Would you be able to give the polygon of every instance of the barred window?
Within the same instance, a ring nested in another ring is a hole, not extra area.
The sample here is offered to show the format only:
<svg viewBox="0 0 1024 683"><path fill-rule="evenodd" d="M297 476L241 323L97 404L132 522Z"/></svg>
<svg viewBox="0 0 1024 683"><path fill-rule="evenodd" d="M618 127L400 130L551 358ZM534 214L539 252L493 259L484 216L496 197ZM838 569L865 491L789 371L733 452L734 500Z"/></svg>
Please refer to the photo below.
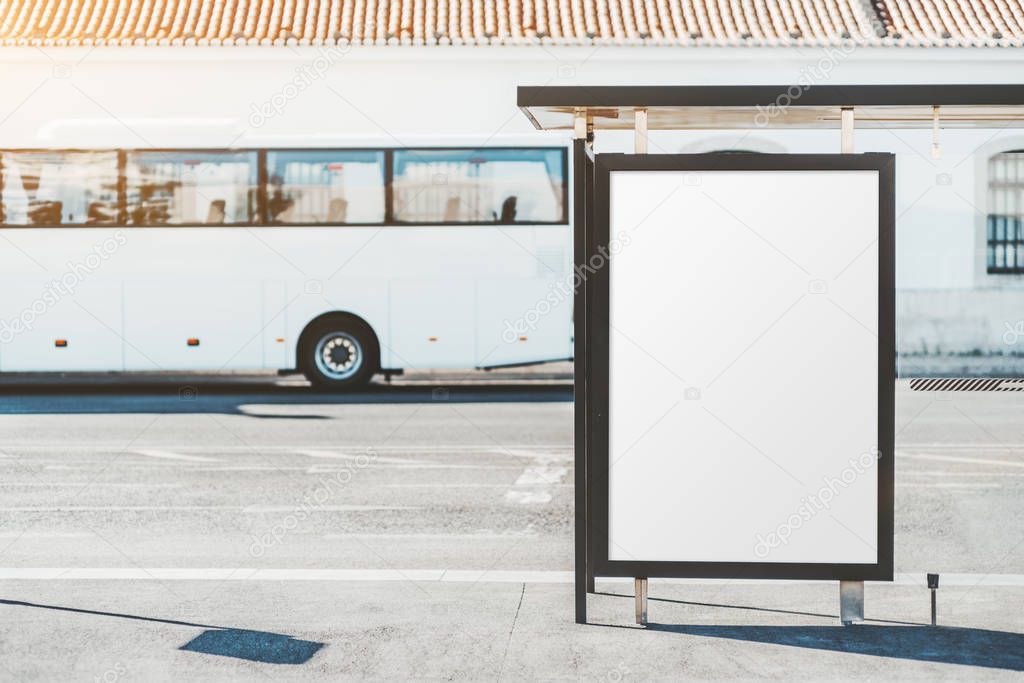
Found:
<svg viewBox="0 0 1024 683"><path fill-rule="evenodd" d="M988 164L987 266L987 272L993 274L1024 274L1024 149L997 154L990 158Z"/></svg>

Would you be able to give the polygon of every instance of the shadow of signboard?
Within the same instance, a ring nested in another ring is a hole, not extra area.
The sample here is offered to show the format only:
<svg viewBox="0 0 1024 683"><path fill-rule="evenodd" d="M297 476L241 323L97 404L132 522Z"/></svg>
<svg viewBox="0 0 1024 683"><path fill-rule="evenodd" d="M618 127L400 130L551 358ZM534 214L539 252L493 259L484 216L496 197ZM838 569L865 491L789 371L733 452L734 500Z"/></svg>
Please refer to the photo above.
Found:
<svg viewBox="0 0 1024 683"><path fill-rule="evenodd" d="M323 647L324 643L296 639L290 636L270 632L218 627L213 625L177 620L79 608L42 604L16 600L0 599L0 605L17 606L150 622L206 629L198 636L178 649L186 651L231 657L266 663L283 664L301 664L306 662Z"/></svg>
<svg viewBox="0 0 1024 683"><path fill-rule="evenodd" d="M1024 634L971 628L864 625L849 627L827 626L715 626L649 624L647 629L688 635L753 642L910 660L975 666L1024 672Z"/></svg>
<svg viewBox="0 0 1024 683"><path fill-rule="evenodd" d="M272 664L302 664L306 662L323 647L323 643L298 639L285 635L266 632L235 629L211 629L204 632L178 649L194 652L231 657Z"/></svg>

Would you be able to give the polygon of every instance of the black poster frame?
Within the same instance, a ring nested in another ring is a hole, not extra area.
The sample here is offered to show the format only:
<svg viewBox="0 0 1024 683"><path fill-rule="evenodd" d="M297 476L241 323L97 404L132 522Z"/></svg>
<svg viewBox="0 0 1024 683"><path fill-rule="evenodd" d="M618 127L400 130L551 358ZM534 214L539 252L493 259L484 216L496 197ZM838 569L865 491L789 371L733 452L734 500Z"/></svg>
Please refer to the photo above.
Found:
<svg viewBox="0 0 1024 683"><path fill-rule="evenodd" d="M869 564L745 562L633 561L609 560L608 540L609 338L610 274L614 258L590 275L576 299L577 306L583 303L587 346L583 355L577 340L577 372L584 371L576 386L584 395L577 423L576 457L578 482L587 481L586 495L577 497L577 518L585 511L587 532L582 540L577 525L577 621L585 617L585 603L580 605L581 569L592 575L612 577L639 577L877 581L893 581L894 527L894 451L895 429L895 157L891 154L772 154L738 153L661 155L597 154L594 176L592 211L583 222L578 212L574 222L578 231L593 237L583 240L577 234L577 270L598 253L610 254L610 175L616 171L835 171L866 170L878 172L878 407L877 523L878 527L877 562ZM580 246L585 246L584 259L580 260ZM579 561L586 557L586 568Z"/></svg>

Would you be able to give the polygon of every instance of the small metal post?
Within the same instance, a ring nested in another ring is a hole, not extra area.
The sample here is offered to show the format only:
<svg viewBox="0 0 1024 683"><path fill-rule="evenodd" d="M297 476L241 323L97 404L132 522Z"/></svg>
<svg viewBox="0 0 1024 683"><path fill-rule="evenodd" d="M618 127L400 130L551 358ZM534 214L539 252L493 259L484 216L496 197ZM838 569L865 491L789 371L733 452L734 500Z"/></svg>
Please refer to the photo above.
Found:
<svg viewBox="0 0 1024 683"><path fill-rule="evenodd" d="M931 626L937 626L937 590L939 586L939 574L927 574L927 581L931 596Z"/></svg>
<svg viewBox="0 0 1024 683"><path fill-rule="evenodd" d="M850 154L854 153L854 111L852 107L845 107L841 109L841 153L846 154Z"/></svg>
<svg viewBox="0 0 1024 683"><path fill-rule="evenodd" d="M635 593L635 613L636 623L640 625L647 625L648 619L648 579L645 577L639 577L634 579Z"/></svg>
<svg viewBox="0 0 1024 683"><path fill-rule="evenodd" d="M635 136L634 147L635 154L647 154L648 150L648 110L645 108L638 108L634 110L634 120Z"/></svg>
<svg viewBox="0 0 1024 683"><path fill-rule="evenodd" d="M845 627L864 620L864 581L840 581L840 602L841 622Z"/></svg>

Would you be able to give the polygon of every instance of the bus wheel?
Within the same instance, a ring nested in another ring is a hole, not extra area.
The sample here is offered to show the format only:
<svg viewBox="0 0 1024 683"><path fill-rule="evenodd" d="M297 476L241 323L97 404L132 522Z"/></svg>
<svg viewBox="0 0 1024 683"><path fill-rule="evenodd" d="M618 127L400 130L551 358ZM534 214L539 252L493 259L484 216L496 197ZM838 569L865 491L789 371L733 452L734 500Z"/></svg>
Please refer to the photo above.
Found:
<svg viewBox="0 0 1024 683"><path fill-rule="evenodd" d="M313 385L333 389L356 389L365 386L376 371L379 357L379 347L371 330L360 321L340 318L326 320L318 323L304 334L301 352L302 369L306 377Z"/></svg>

